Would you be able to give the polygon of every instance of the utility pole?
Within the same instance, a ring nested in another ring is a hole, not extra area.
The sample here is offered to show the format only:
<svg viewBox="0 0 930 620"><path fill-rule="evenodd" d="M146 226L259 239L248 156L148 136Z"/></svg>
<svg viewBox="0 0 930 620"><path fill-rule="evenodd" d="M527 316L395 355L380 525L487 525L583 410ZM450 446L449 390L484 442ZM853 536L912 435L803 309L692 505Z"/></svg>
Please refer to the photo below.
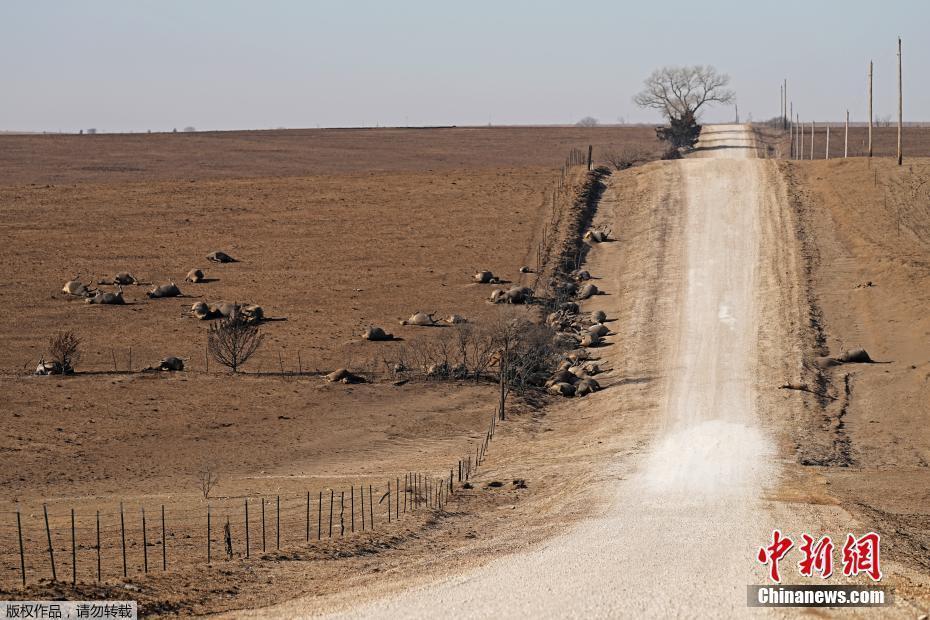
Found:
<svg viewBox="0 0 930 620"><path fill-rule="evenodd" d="M897 145L897 163L900 167L903 163L902 140L903 118L903 97L902 74L902 49L901 38L899 35L898 40L898 51L897 55L898 63L898 93L899 97L898 108L898 122Z"/></svg>
<svg viewBox="0 0 930 620"><path fill-rule="evenodd" d="M739 119L738 104L734 104L735 106L735 115L736 119L735 120L736 124L739 124Z"/></svg>
<svg viewBox="0 0 930 620"><path fill-rule="evenodd" d="M869 62L868 82L868 157L871 158L873 154L872 134L873 132L873 60Z"/></svg>
<svg viewBox="0 0 930 620"><path fill-rule="evenodd" d="M793 102L794 101L790 102L789 131L789 147L792 160L796 153L794 137L796 133L795 123L794 122Z"/></svg>
<svg viewBox="0 0 930 620"><path fill-rule="evenodd" d="M783 85L780 85L780 112L779 117L783 125L784 117L784 89Z"/></svg>
<svg viewBox="0 0 930 620"><path fill-rule="evenodd" d="M830 127L829 122L826 126L826 140L825 159L830 159Z"/></svg>
<svg viewBox="0 0 930 620"><path fill-rule="evenodd" d="M783 115L782 119L783 123L783 129L787 129L788 123L788 118L787 114L788 110L787 84L787 79L785 77L783 85Z"/></svg>

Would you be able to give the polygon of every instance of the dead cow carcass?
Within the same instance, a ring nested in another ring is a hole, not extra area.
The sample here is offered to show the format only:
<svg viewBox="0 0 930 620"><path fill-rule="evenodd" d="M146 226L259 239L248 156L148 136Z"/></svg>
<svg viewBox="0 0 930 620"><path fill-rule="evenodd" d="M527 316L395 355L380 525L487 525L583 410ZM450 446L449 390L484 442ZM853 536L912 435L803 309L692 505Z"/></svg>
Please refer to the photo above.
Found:
<svg viewBox="0 0 930 620"><path fill-rule="evenodd" d="M365 339L371 341L388 341L393 340L393 335L385 332L382 328L374 326L369 326L362 336Z"/></svg>
<svg viewBox="0 0 930 620"><path fill-rule="evenodd" d="M204 272L200 269L195 268L190 270L187 274L185 278L185 282L196 283L200 283L205 280L205 276Z"/></svg>
<svg viewBox="0 0 930 620"><path fill-rule="evenodd" d="M121 305L125 304L121 287L116 293L110 292L97 291L95 295L86 299L85 302L89 304L114 305Z"/></svg>
<svg viewBox="0 0 930 620"><path fill-rule="evenodd" d="M207 255L207 259L213 262L224 263L228 263L239 262L233 258L229 255L224 252L220 251L214 251Z"/></svg>
<svg viewBox="0 0 930 620"><path fill-rule="evenodd" d="M182 295L181 291L174 282L170 282L170 283L154 287L152 290L147 293L149 298L159 298L178 297Z"/></svg>

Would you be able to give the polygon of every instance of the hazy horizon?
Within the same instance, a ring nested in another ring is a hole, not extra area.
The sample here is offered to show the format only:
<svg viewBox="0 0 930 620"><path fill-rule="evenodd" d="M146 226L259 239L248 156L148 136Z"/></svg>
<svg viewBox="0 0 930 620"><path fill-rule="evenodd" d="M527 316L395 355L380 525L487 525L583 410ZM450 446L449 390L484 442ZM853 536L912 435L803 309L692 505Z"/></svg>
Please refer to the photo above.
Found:
<svg viewBox="0 0 930 620"><path fill-rule="evenodd" d="M365 0L354 4L274 2L119 2L108 0L86 4L55 2L8 2L0 6L0 49L7 92L0 102L0 132L70 132L94 127L101 132L181 131L190 125L198 130L397 126L569 125L588 115L606 124L659 122L656 112L637 108L631 100L651 71L663 65L708 64L731 76L742 120L763 120L779 114L779 86L787 77L789 96L803 120L840 122L848 107L853 123L867 120L866 73L869 60L875 60L875 117L896 117L896 36L904 40L905 121L929 121L930 85L923 79L930 48L921 30L930 20L930 5L888 6L877 12L866 2L781 3L779 17L760 7L721 1L703 6L682 2L625 6L595 1L579 9L552 2L471 3L465 7L415 1L389 5ZM733 120L734 108L710 108L702 120L711 123Z"/></svg>

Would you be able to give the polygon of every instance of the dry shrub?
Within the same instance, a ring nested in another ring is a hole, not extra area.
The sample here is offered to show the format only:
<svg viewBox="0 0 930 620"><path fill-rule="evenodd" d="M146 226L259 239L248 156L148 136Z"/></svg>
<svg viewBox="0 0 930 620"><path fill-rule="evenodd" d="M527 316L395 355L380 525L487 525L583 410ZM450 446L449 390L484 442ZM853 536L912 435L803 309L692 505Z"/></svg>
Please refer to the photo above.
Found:
<svg viewBox="0 0 930 620"><path fill-rule="evenodd" d="M261 332L259 325L237 313L230 317L220 320L208 329L208 349L212 358L219 363L229 368L235 373L257 351L261 344L264 336Z"/></svg>
<svg viewBox="0 0 930 620"><path fill-rule="evenodd" d="M74 372L74 367L81 358L81 352L80 348L82 341L73 331L60 331L54 336L50 337L49 343L48 354L51 362L57 366L62 374L70 374Z"/></svg>
<svg viewBox="0 0 930 620"><path fill-rule="evenodd" d="M649 150L640 146L634 145L628 145L615 150L608 151L604 156L605 160L613 166L618 171L627 169L635 165L645 163L656 159L655 155Z"/></svg>
<svg viewBox="0 0 930 620"><path fill-rule="evenodd" d="M198 479L201 491L204 499L208 499L213 489L215 488L219 481L218 473L217 475L210 464L205 464L198 473Z"/></svg>
<svg viewBox="0 0 930 620"><path fill-rule="evenodd" d="M402 372L421 376L431 380L494 380L500 387L500 405L501 409L511 391L525 397L530 390L541 387L561 359L564 350L555 330L548 326L537 324L511 311L503 310L497 320L489 325L464 324L438 330L430 336L418 339L398 348L394 359L381 358L385 367L395 375Z"/></svg>

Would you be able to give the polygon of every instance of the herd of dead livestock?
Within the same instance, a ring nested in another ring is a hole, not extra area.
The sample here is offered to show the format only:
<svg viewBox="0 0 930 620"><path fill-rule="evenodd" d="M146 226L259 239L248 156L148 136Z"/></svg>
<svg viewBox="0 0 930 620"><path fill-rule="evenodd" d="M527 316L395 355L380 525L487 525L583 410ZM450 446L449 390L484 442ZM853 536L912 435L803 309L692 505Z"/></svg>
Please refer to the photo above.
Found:
<svg viewBox="0 0 930 620"><path fill-rule="evenodd" d="M578 303L601 293L587 270L577 269L569 273L558 273L549 284L555 296L545 323L555 332L555 337L568 352L544 385L553 394L569 397L587 395L601 388L594 376L601 372L601 367L590 357L589 348L600 346L611 331L605 324L607 317L603 311L596 311L586 316L582 315ZM83 298L87 304L125 305L122 286L144 284L130 273L120 272L110 279L98 281L97 285L115 286L116 291L104 291L77 280L69 280L62 288L62 293ZM223 302L209 304L199 300L191 306L191 315L200 320L223 319L239 317L249 322L259 322L266 318L260 305ZM490 304L528 304L534 302L534 289L524 286L513 286L508 288L493 288L488 299ZM444 319L436 319L433 314L416 312L407 319L400 321L401 325L421 326L454 325L468 322L464 317L454 314ZM146 295L152 299L184 296L179 287L173 281L152 287ZM395 337L379 326L369 326L361 336L367 341L392 341ZM474 283L482 285L500 285L506 283L489 271L479 271L472 276ZM585 233L584 238L590 245L609 241L609 231L592 229ZM325 376L330 381L347 383L359 378L346 369L339 369ZM176 357L166 357L154 369L175 371L184 369L183 361ZM203 270L196 268L186 273L185 282L196 284L208 281ZM206 255L208 260L218 263L239 262L221 250ZM42 360L35 374L58 374L57 369ZM529 267L521 267L520 273L531 273Z"/></svg>

